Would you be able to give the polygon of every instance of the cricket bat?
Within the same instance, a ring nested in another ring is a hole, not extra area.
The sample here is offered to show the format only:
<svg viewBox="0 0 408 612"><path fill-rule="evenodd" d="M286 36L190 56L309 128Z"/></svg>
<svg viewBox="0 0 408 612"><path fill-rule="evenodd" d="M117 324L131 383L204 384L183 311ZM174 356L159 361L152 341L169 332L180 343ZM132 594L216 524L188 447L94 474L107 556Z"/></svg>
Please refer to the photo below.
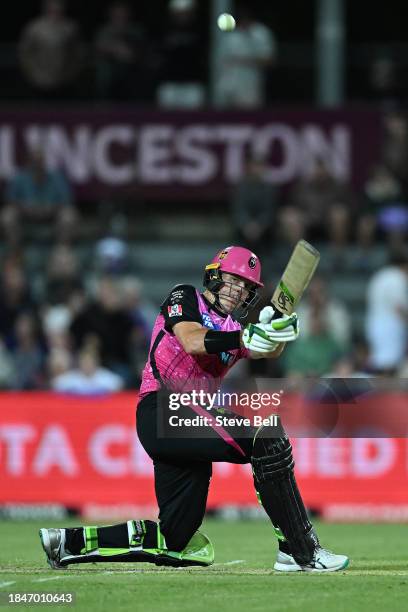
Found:
<svg viewBox="0 0 408 612"><path fill-rule="evenodd" d="M286 267L272 297L271 302L275 311L275 318L279 318L284 314L291 315L307 287L317 268L320 258L320 253L310 244L306 241L302 239L296 245L293 251Z"/></svg>

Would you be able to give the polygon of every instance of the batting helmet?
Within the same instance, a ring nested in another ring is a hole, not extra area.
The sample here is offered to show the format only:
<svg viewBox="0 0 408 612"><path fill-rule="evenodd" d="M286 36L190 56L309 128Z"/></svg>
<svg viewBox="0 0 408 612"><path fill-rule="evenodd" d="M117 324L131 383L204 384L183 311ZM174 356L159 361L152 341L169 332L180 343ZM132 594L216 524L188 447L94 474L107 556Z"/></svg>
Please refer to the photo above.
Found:
<svg viewBox="0 0 408 612"><path fill-rule="evenodd" d="M235 318L239 318L247 314L248 308L254 306L258 300L257 289L263 287L261 280L261 265L257 256L252 252L245 248L237 246L229 246L219 252L205 268L204 280L203 284L208 289L217 297L217 293L223 283L222 274L224 272L237 276L247 281L252 287L249 288L248 297L232 314ZM221 307L217 298L216 305Z"/></svg>

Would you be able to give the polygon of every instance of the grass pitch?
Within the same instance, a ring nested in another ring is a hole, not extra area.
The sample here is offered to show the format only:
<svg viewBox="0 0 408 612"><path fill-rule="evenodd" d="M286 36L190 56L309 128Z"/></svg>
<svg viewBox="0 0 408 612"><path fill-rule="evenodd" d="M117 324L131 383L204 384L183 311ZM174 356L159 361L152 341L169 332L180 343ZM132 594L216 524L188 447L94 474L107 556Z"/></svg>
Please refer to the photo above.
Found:
<svg viewBox="0 0 408 612"><path fill-rule="evenodd" d="M209 568L189 568L177 569L161 568L148 564L95 564L72 566L67 571L53 571L47 566L38 535L38 528L46 526L62 526L57 523L17 522L0 522L0 591L31 592L74 592L76 596L75 610L129 612L139 611L170 612L184 610L197 612L226 611L230 612L301 611L389 611L406 609L408 598L408 525L360 525L316 524L322 544L331 550L350 555L351 565L347 570L325 575L299 573L289 574L276 573L272 570L276 551L276 542L269 523L265 521L222 522L215 520L206 520L202 530L213 540L216 552L215 564ZM31 606L12 605L13 609L26 609ZM47 603L46 608L61 607Z"/></svg>

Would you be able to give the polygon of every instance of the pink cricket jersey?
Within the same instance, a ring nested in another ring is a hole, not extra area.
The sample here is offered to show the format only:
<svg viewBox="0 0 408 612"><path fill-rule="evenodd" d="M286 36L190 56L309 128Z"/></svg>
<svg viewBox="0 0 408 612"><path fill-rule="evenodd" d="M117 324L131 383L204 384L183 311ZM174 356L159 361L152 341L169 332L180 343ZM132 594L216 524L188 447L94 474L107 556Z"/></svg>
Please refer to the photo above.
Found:
<svg viewBox="0 0 408 612"><path fill-rule="evenodd" d="M165 317L159 313L154 325L148 359L143 371L140 392L140 397L164 387L173 391L181 392L196 389L201 389L207 392L214 392L219 388L221 380L229 370L239 359L248 357L249 351L243 348L228 351L227 353L215 354L191 355L185 352L181 344L175 335L165 329ZM201 316L203 326L212 329L222 331L235 331L241 329L241 325L229 316L222 317L208 307L200 293L196 290L199 312Z"/></svg>

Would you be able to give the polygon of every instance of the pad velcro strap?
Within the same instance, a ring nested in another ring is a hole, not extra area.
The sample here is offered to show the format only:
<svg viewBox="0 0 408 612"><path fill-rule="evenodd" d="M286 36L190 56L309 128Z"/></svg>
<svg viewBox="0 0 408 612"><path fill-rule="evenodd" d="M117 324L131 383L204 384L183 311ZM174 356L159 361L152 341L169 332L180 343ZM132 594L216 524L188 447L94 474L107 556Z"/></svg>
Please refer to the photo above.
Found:
<svg viewBox="0 0 408 612"><path fill-rule="evenodd" d="M146 532L146 527L145 529L144 521L140 520L128 520L127 523L129 539L129 548L140 548L143 543L143 539Z"/></svg>
<svg viewBox="0 0 408 612"><path fill-rule="evenodd" d="M161 533L160 529L160 525L158 522L157 527L157 548L161 550L165 550L168 548L167 547L164 535Z"/></svg>
<svg viewBox="0 0 408 612"><path fill-rule="evenodd" d="M238 349L241 347L240 330L227 332L213 330L209 330L204 337L204 344L207 354L216 354Z"/></svg>
<svg viewBox="0 0 408 612"><path fill-rule="evenodd" d="M254 455L251 460L254 475L258 483L269 481L277 481L287 476L288 472L294 469L294 461L292 453L292 446L287 438L279 439L261 439L256 440L254 447ZM256 456L261 450L262 456Z"/></svg>
<svg viewBox="0 0 408 612"><path fill-rule="evenodd" d="M85 551L87 553L98 549L99 545L98 546L98 541L97 526L88 526L84 528Z"/></svg>
<svg viewBox="0 0 408 612"><path fill-rule="evenodd" d="M259 482L264 482L268 480L276 480L286 475L288 471L293 469L294 465L294 460L292 456L291 449L288 449L279 456L273 458L267 457L252 458L252 463L256 477Z"/></svg>

